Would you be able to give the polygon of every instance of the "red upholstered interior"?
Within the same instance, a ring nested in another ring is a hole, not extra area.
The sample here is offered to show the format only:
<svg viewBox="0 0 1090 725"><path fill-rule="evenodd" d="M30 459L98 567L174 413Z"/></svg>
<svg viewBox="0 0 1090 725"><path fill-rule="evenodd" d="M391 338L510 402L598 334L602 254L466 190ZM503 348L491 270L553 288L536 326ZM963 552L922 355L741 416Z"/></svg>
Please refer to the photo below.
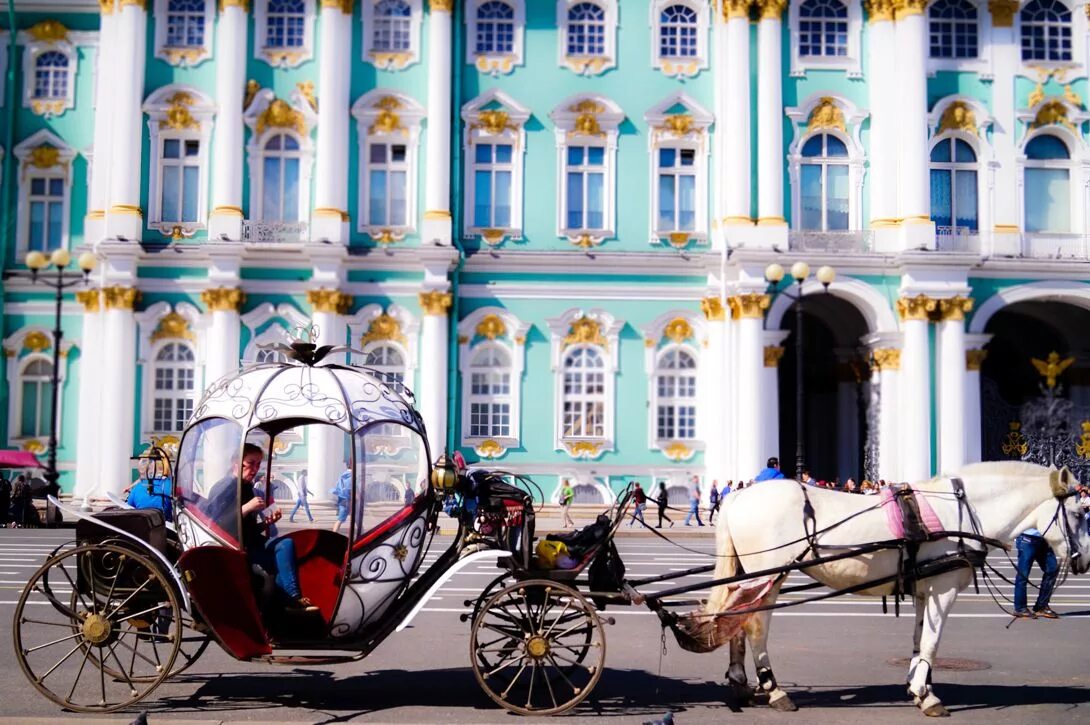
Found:
<svg viewBox="0 0 1090 725"><path fill-rule="evenodd" d="M202 546L185 551L179 559L178 566L187 581L187 591L223 648L238 659L245 660L272 652L252 588L251 568L245 553L220 546Z"/></svg>
<svg viewBox="0 0 1090 725"><path fill-rule="evenodd" d="M289 533L284 536L292 539L295 545L298 576L302 595L309 598L320 610L320 614L327 625L333 617L340 588L347 547L347 539L344 535L323 529L308 528Z"/></svg>
<svg viewBox="0 0 1090 725"><path fill-rule="evenodd" d="M374 527L353 544L352 549L353 555L367 548L374 542L380 540L424 507L427 502L427 497L423 494L419 494L411 504L407 505Z"/></svg>

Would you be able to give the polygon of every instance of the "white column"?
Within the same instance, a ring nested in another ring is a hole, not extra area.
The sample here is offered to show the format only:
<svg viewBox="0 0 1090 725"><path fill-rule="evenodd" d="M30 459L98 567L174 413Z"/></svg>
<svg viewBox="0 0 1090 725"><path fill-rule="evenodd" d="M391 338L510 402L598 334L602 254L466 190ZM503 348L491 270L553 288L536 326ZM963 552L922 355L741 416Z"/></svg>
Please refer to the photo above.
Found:
<svg viewBox="0 0 1090 725"><path fill-rule="evenodd" d="M146 57L146 37L147 15L142 3L122 3L115 13L114 53L111 59L110 78L102 80L113 86L112 93L113 112L109 158L99 159L98 164L111 164L109 183L109 206L106 217L106 236L135 242L142 238L143 222L140 200L142 167L141 156L143 132L142 103Z"/></svg>
<svg viewBox="0 0 1090 725"><path fill-rule="evenodd" d="M758 0L761 16L758 26L757 126L758 226L787 228L783 213L783 176L784 154L783 141L782 58L782 15L787 0Z"/></svg>
<svg viewBox="0 0 1090 725"><path fill-rule="evenodd" d="M447 437L447 370L449 333L448 328L448 312L452 302L451 292L439 290L418 293L423 316L420 351L421 371L419 403L426 428L433 459L444 453Z"/></svg>
<svg viewBox="0 0 1090 725"><path fill-rule="evenodd" d="M209 386L224 376L235 372L239 369L241 353L240 348L240 310L245 298L241 289L221 287L207 289L201 292L201 299L207 309L208 322L206 336L205 371L205 384Z"/></svg>
<svg viewBox="0 0 1090 725"><path fill-rule="evenodd" d="M103 434L99 440L99 481L95 491L100 494L108 492L119 493L131 483L134 440L136 369L136 328L133 309L139 293L134 287L110 286L102 289L103 304L101 344L102 356L99 368L100 405L97 423Z"/></svg>
<svg viewBox="0 0 1090 725"><path fill-rule="evenodd" d="M312 214L310 238L348 244L348 215L347 208L348 186L349 99L350 73L346 72L346 60L352 58L352 3L332 2L322 1L320 18L318 112L317 145L317 161L315 173L315 207Z"/></svg>
<svg viewBox="0 0 1090 725"><path fill-rule="evenodd" d="M100 310L101 294L96 288L77 292L77 300L83 305L84 311L81 334L78 385L78 423L76 447L76 480L73 494L76 501L81 503L99 493L99 448L101 444L101 384L100 358L103 350L102 339L102 314Z"/></svg>
<svg viewBox="0 0 1090 725"><path fill-rule="evenodd" d="M723 177L719 182L724 184L725 215L721 222L727 227L738 225L748 227L752 225L751 215L750 110L750 48L749 3L741 0L723 0L723 10L726 14L727 62L725 67L715 70L724 76L725 101L730 106L725 116L718 117L719 133L724 135L724 150Z"/></svg>
<svg viewBox="0 0 1090 725"><path fill-rule="evenodd" d="M894 42L894 26L888 3L870 3L868 22L868 83L870 114L869 170L867 181L870 191L870 227L875 230L875 243L877 251L892 251L897 247L896 230L897 204L898 134L896 74L897 57Z"/></svg>
<svg viewBox="0 0 1090 725"><path fill-rule="evenodd" d="M898 427L899 393L898 388L901 350L896 348L878 348L873 351L875 359L876 380L872 379L872 384L877 383L879 387L878 453L878 479L888 481L901 481L903 477L900 472L900 444Z"/></svg>
<svg viewBox="0 0 1090 725"><path fill-rule="evenodd" d="M938 473L951 473L966 464L966 429L967 420L965 336L964 325L965 313L972 309L972 299L958 296L939 300L939 319L937 342L937 403L936 420L938 427Z"/></svg>
<svg viewBox="0 0 1090 725"><path fill-rule="evenodd" d="M747 293L730 298L732 313L737 315L738 340L736 377L738 385L735 412L765 410L766 401L762 389L764 361L763 318L769 304L769 295L758 293ZM737 441L737 455L736 466L742 475L748 477L755 475L761 469L768 455L762 448L763 444L761 426L756 423L750 425L737 425L734 436Z"/></svg>
<svg viewBox="0 0 1090 725"><path fill-rule="evenodd" d="M450 244L452 235L450 207L451 104L452 98L450 65L445 61L451 57L452 33L452 2L431 0L428 18L428 52L431 60L428 64L428 85L427 96L429 121L426 132L425 211L422 229L423 240L428 243Z"/></svg>
<svg viewBox="0 0 1090 725"><path fill-rule="evenodd" d="M899 199L899 215L902 219L902 248L934 247L934 226L930 219L930 190L927 118L927 70L926 66L928 35L925 0L900 0L896 5L896 36L897 68L895 92L898 99L899 145L898 177L901 184Z"/></svg>
<svg viewBox="0 0 1090 725"><path fill-rule="evenodd" d="M215 79L217 110L214 127L211 186L212 190L212 209L209 221L209 238L215 240L226 238L232 240L241 240L242 207L244 135L243 108L246 80L247 38L247 13L246 0L226 0L219 3L220 13L216 29L215 60Z"/></svg>
<svg viewBox="0 0 1090 725"><path fill-rule="evenodd" d="M324 498L329 497L330 492L348 460L348 452L346 448L346 435L335 427L314 425L307 428L307 442L308 480L314 490ZM318 329L316 345L346 345L347 330L344 315L349 312L352 304L352 297L338 290L321 288L307 292L308 301L313 308L312 322ZM344 357L339 355L326 358L331 362L338 361Z"/></svg>
<svg viewBox="0 0 1090 725"><path fill-rule="evenodd" d="M762 412L759 417L760 433L759 452L761 468L768 457L775 456L782 459L779 449L780 442L779 393L779 364L785 353L784 341L789 333L783 329L763 332L763 365L761 373L761 408ZM741 475L745 481L755 475L756 471L736 471L734 476Z"/></svg>
<svg viewBox="0 0 1090 725"><path fill-rule="evenodd" d="M1017 10L1017 2L988 3L992 16L992 58L993 72L991 112L994 118L991 141L996 165L991 199L981 198L980 204L990 204L993 222L991 247L987 252L994 255L1017 255L1021 249L1019 218L1020 201L1018 197L1016 136L1019 123L1016 119L1015 90L1016 76L1021 65L1020 44L1014 33L1013 17ZM986 235L990 230L981 230Z"/></svg>
<svg viewBox="0 0 1090 725"><path fill-rule="evenodd" d="M87 241L92 244L102 239L105 233L105 212L108 206L109 195L111 124L113 108L112 98L113 86L111 82L115 40L115 7L111 0L101 7L99 43L96 49L94 130L93 135L93 151L85 228Z"/></svg>
<svg viewBox="0 0 1090 725"><path fill-rule="evenodd" d="M965 335L965 378L964 382L965 402L964 412L965 432L964 440L965 452L965 463L979 462L982 458L982 421L980 375L981 367L987 356L987 351L982 348L991 339L992 335Z"/></svg>
<svg viewBox="0 0 1090 725"><path fill-rule="evenodd" d="M702 299L702 307L707 323L707 343L700 360L701 372L698 414L701 422L704 444L705 477L709 480L731 478L727 469L726 441L724 422L726 412L724 363L725 335L724 307L718 295Z"/></svg>
<svg viewBox="0 0 1090 725"><path fill-rule="evenodd" d="M938 302L921 294L912 298L904 297L897 301L898 311L900 315L903 341L899 387L899 407L901 452L900 471L902 478L909 483L928 479L931 475L931 411L929 314L935 311Z"/></svg>

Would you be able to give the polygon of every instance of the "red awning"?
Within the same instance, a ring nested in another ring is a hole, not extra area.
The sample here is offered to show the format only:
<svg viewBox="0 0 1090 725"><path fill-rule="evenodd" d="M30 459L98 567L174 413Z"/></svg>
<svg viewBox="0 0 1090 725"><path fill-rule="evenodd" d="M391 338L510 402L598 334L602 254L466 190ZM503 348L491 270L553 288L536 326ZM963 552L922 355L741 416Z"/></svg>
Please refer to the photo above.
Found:
<svg viewBox="0 0 1090 725"><path fill-rule="evenodd" d="M0 468L44 468L43 464L36 458L35 454L29 451L15 450L0 450Z"/></svg>

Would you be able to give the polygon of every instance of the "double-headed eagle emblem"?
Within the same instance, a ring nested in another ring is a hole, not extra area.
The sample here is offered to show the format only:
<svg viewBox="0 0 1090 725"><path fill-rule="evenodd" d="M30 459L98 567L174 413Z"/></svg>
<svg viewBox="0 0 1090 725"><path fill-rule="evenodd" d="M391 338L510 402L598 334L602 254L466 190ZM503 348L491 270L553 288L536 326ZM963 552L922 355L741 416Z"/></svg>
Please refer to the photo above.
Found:
<svg viewBox="0 0 1090 725"><path fill-rule="evenodd" d="M1046 386L1050 389L1054 388L1057 382L1057 378L1075 361L1075 357L1069 357L1061 360L1059 354L1055 351L1051 351L1046 360L1042 360L1035 358L1031 358L1031 362L1041 376L1046 377Z"/></svg>

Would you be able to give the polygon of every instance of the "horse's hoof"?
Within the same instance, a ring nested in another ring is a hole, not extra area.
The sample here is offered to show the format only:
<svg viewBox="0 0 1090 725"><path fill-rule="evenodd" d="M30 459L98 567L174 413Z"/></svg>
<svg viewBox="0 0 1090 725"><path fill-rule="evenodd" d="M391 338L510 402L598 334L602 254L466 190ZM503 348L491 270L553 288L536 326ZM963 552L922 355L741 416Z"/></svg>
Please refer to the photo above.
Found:
<svg viewBox="0 0 1090 725"><path fill-rule="evenodd" d="M776 711L785 712L793 712L798 710L798 708L790 698L788 695L784 694L777 699L770 699L769 706Z"/></svg>
<svg viewBox="0 0 1090 725"><path fill-rule="evenodd" d="M929 717L949 717L950 713L941 702L928 707L923 710L924 714Z"/></svg>

